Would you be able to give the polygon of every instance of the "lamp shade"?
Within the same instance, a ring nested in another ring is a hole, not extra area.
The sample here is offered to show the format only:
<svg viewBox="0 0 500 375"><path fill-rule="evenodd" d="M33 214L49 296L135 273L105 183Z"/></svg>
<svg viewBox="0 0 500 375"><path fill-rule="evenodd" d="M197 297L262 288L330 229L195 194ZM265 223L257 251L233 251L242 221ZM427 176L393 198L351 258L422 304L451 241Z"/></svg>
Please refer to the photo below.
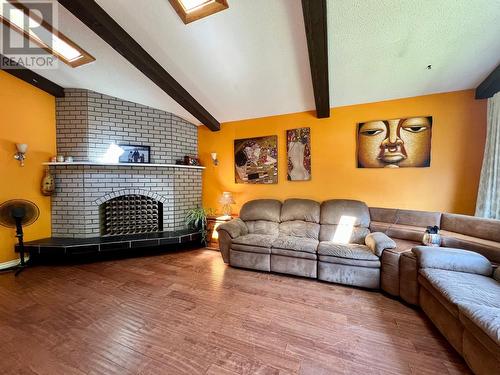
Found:
<svg viewBox="0 0 500 375"><path fill-rule="evenodd" d="M231 192L223 192L219 200L219 203L223 205L234 204L235 202Z"/></svg>
<svg viewBox="0 0 500 375"><path fill-rule="evenodd" d="M28 146L27 144L18 144L20 143L16 144L17 151L24 154L25 153L27 152Z"/></svg>

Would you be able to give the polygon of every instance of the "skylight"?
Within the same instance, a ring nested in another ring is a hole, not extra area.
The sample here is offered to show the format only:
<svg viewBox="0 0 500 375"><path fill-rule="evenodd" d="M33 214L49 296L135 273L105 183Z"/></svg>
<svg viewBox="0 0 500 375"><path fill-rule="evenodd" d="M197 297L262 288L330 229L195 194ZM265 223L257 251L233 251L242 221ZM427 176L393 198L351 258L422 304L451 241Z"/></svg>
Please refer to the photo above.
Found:
<svg viewBox="0 0 500 375"><path fill-rule="evenodd" d="M184 9L188 12L189 12L200 6L205 5L208 3L210 3L214 1L212 0L180 0L181 3Z"/></svg>
<svg viewBox="0 0 500 375"><path fill-rule="evenodd" d="M54 55L64 62L72 67L77 67L95 60L93 57L65 36L56 30L49 24L37 15L32 13L20 3L13 1L0 0L0 20L8 27L17 32L41 48Z"/></svg>
<svg viewBox="0 0 500 375"><path fill-rule="evenodd" d="M185 24L192 22L211 15L220 11L224 10L228 8L227 0L169 0L171 4Z"/></svg>

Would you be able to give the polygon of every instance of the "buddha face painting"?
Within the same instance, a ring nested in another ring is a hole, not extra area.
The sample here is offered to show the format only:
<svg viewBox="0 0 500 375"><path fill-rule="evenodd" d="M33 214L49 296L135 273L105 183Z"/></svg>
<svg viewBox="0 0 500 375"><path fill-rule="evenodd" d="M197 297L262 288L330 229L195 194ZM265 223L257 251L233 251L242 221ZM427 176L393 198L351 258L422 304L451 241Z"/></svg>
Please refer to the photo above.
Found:
<svg viewBox="0 0 500 375"><path fill-rule="evenodd" d="M358 168L387 168L410 167L430 167L430 161L431 140L432 128L432 117L414 117L410 118L372 121L358 124Z"/></svg>

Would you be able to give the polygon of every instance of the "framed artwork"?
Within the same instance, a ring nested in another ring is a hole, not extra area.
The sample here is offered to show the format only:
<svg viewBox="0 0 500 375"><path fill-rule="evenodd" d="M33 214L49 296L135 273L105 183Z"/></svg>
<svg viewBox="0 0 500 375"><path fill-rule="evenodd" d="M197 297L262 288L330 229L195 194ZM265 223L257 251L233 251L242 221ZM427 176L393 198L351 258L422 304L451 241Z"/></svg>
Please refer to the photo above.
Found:
<svg viewBox="0 0 500 375"><path fill-rule="evenodd" d="M150 163L150 146L130 145L126 145L120 144L119 147L124 150L123 154L119 158L119 163Z"/></svg>
<svg viewBox="0 0 500 375"><path fill-rule="evenodd" d="M389 168L412 167L430 167L431 156L432 116L425 117L416 117L386 120L371 121L358 124L357 131L357 162L358 168Z"/></svg>
<svg viewBox="0 0 500 375"><path fill-rule="evenodd" d="M299 129L286 130L287 140L288 171L287 176L289 181L306 181L311 179L311 160L310 137L310 128L297 128Z"/></svg>
<svg viewBox="0 0 500 375"><path fill-rule="evenodd" d="M277 136L266 136L257 138L239 139L234 141L235 169L235 183L266 184L274 184L278 182L278 161Z"/></svg>

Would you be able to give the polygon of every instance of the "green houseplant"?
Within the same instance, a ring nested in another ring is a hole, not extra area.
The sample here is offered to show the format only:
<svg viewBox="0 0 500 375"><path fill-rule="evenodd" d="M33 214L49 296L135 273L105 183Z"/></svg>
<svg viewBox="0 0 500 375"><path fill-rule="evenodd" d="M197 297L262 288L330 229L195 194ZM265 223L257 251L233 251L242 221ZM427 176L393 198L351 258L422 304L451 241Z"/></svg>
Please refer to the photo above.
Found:
<svg viewBox="0 0 500 375"><path fill-rule="evenodd" d="M201 233L201 243L205 245L207 244L207 216L212 215L214 210L210 208L206 209L202 207L198 207L189 210L186 214L185 222L187 226L193 229L199 230Z"/></svg>

